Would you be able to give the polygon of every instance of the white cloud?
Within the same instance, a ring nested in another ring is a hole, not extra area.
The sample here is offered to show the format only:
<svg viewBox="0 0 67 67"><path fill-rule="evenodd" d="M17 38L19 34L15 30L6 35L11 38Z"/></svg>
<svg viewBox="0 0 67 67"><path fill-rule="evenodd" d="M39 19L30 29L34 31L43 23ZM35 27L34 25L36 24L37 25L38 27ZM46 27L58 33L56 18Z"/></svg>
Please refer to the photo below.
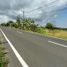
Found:
<svg viewBox="0 0 67 67"><path fill-rule="evenodd" d="M16 21L14 19L10 18L9 17L4 15L0 15L0 23L4 22L5 19L5 23L6 22L10 20Z"/></svg>
<svg viewBox="0 0 67 67"><path fill-rule="evenodd" d="M49 19L51 15L52 16L55 16L53 15L57 12L56 11L65 7L66 7L67 3L67 0L0 0L0 19L5 18L1 21L6 21L8 19L12 18L12 19L16 17L17 15L21 15L22 17L23 13L23 10L25 10L25 16L36 18L40 19L45 20L44 18ZM36 10L37 8L41 7L40 9ZM5 17L6 15L6 19ZM35 10L34 11L34 9L35 9ZM2 16L3 16L3 17L2 18Z"/></svg>

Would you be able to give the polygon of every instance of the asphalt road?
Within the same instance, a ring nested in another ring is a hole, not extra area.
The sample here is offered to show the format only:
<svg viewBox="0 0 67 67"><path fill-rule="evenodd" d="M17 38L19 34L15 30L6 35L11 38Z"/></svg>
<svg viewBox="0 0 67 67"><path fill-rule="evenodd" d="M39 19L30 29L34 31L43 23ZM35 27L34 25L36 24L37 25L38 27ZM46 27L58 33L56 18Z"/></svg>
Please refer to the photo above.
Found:
<svg viewBox="0 0 67 67"><path fill-rule="evenodd" d="M10 28L1 28L10 41L18 52L19 52L20 55L28 65L30 67L67 67L67 47L66 44L67 46L67 41L66 41L59 39L54 38L45 36L42 36L35 34L22 31ZM13 51L7 43L6 47L7 45L6 49L7 48L9 52L9 56L11 60L9 64L9 67L22 67L22 66L16 57ZM48 42L51 41L55 43ZM63 45L65 46L60 46ZM11 66L12 65L14 66Z"/></svg>

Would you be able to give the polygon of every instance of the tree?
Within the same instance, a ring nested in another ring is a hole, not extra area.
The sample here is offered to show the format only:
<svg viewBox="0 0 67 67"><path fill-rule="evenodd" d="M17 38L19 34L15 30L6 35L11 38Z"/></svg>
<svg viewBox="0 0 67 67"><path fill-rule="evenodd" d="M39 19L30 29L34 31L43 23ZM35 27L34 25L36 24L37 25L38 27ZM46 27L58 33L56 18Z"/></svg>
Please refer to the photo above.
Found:
<svg viewBox="0 0 67 67"><path fill-rule="evenodd" d="M22 22L23 24L23 29L26 30L36 31L37 25L36 25L34 20L30 18L25 18L25 20L24 18Z"/></svg>
<svg viewBox="0 0 67 67"><path fill-rule="evenodd" d="M21 22L19 17L17 17L16 21L18 29L19 28L21 28Z"/></svg>
<svg viewBox="0 0 67 67"><path fill-rule="evenodd" d="M15 22L11 21L7 21L9 22L5 23L5 26L9 26L12 27L12 24Z"/></svg>
<svg viewBox="0 0 67 67"><path fill-rule="evenodd" d="M54 25L51 23L47 23L46 26L47 29L54 29Z"/></svg>
<svg viewBox="0 0 67 67"><path fill-rule="evenodd" d="M6 23L1 23L1 26L6 26Z"/></svg>
<svg viewBox="0 0 67 67"><path fill-rule="evenodd" d="M8 21L8 23L7 24L11 27L13 27L14 22L12 21Z"/></svg>
<svg viewBox="0 0 67 67"><path fill-rule="evenodd" d="M36 32L38 27L38 25L37 23L36 25L34 20L31 20L31 22L30 27L31 31Z"/></svg>

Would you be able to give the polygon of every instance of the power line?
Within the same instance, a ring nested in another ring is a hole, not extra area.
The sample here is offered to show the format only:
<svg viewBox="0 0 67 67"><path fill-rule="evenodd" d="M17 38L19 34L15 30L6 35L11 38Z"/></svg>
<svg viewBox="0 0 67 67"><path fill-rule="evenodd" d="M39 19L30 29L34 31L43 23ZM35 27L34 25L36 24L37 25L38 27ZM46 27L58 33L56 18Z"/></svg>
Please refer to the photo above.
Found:
<svg viewBox="0 0 67 67"><path fill-rule="evenodd" d="M52 4L54 3L58 0L56 0L47 4L45 4L37 8L33 9L29 11L27 11L23 10L23 19L25 17L25 13L30 13L34 11L38 10L42 8L44 8L44 6L48 8L48 7L53 6ZM48 4L50 4L52 5L48 6Z"/></svg>
<svg viewBox="0 0 67 67"><path fill-rule="evenodd" d="M46 4L45 4L37 8L33 9L29 11L24 11L27 13L34 12L32 11L38 10L42 8L44 8L44 6L48 8L49 7L51 7L47 5L50 4L57 2L56 1L56 0L50 3ZM52 6L52 5L51 4L51 6Z"/></svg>

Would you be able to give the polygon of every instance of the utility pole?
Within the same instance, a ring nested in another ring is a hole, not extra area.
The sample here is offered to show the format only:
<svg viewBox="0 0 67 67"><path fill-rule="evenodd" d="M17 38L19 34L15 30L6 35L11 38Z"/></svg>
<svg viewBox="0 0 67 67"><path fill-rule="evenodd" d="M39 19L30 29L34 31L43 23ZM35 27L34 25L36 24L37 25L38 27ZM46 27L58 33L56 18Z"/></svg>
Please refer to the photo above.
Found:
<svg viewBox="0 0 67 67"><path fill-rule="evenodd" d="M25 17L25 12L23 10L23 20Z"/></svg>

